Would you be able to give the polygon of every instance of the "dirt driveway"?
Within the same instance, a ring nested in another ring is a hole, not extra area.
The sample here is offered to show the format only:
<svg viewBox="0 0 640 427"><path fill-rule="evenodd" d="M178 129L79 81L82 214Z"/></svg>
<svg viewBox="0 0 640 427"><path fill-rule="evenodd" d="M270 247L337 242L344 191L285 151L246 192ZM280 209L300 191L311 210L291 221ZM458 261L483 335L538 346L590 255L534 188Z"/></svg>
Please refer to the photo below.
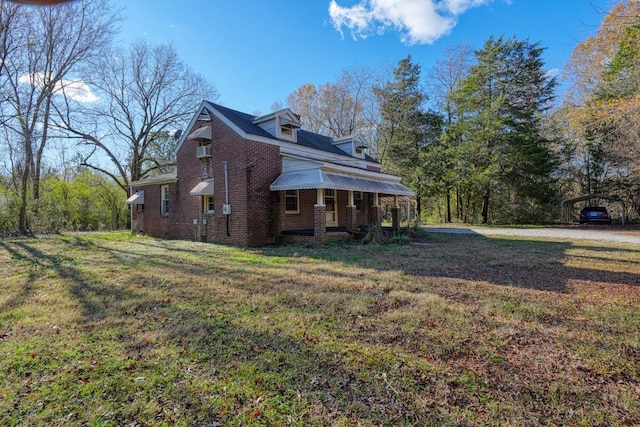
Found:
<svg viewBox="0 0 640 427"><path fill-rule="evenodd" d="M626 243L640 246L640 231L637 227L607 226L601 226L587 225L585 226L571 226L536 228L496 228L474 227L457 227L427 226L426 230L430 232L441 233L466 234L478 234L488 236L498 236L503 235L554 239L565 240L595 240L622 243Z"/></svg>

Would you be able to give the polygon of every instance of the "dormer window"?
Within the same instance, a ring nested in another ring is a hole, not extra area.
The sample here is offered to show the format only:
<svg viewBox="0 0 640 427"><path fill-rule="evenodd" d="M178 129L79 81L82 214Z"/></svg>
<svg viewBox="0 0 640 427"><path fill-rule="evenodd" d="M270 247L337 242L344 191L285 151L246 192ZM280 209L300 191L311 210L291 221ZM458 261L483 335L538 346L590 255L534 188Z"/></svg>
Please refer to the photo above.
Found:
<svg viewBox="0 0 640 427"><path fill-rule="evenodd" d="M280 133L285 136L292 137L293 137L293 128L290 124L280 125Z"/></svg>
<svg viewBox="0 0 640 427"><path fill-rule="evenodd" d="M289 140L294 142L297 141L297 128L300 127L298 123L292 121L291 118L285 115L276 117L277 129L277 137L283 139Z"/></svg>
<svg viewBox="0 0 640 427"><path fill-rule="evenodd" d="M342 150L347 154L357 158L364 159L366 151L366 144L364 138L360 135L354 135L350 136L334 139L333 145L334 145Z"/></svg>
<svg viewBox="0 0 640 427"><path fill-rule="evenodd" d="M264 116L258 117L253 120L253 123L256 124L276 138L293 142L297 142L297 130L301 127L300 118L287 108Z"/></svg>

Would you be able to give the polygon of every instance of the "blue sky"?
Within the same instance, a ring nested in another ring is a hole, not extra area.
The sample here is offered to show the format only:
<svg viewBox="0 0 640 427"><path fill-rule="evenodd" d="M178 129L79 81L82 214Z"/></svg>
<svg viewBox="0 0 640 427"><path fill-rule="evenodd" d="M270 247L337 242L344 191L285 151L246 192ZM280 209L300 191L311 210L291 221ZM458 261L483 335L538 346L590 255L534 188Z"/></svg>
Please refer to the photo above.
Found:
<svg viewBox="0 0 640 427"><path fill-rule="evenodd" d="M576 44L595 32L611 2L607 0L258 0L192 0L179 2L175 0L115 0L116 5L123 6L122 41L144 38L153 43L172 43L183 61L215 84L220 94L219 102L231 108L250 113L269 113L274 102L282 100L304 83L318 84L335 81L344 69L359 65L378 67L392 66L409 54L425 71L444 58L445 48L465 42L479 48L491 35L538 41L547 49L545 56L548 70L562 68Z"/></svg>

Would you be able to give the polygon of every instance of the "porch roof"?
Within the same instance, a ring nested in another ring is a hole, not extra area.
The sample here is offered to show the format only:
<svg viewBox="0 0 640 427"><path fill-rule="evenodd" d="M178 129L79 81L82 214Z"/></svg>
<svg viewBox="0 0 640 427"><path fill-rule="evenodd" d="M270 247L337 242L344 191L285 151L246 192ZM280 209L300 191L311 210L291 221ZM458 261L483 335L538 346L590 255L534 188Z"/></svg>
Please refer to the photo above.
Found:
<svg viewBox="0 0 640 427"><path fill-rule="evenodd" d="M126 204L133 205L139 205L144 204L144 191L142 190L135 193L128 198L125 202Z"/></svg>
<svg viewBox="0 0 640 427"><path fill-rule="evenodd" d="M186 139L189 140L212 140L212 130L211 126L207 125L203 126L202 126L189 134Z"/></svg>
<svg viewBox="0 0 640 427"><path fill-rule="evenodd" d="M197 196L214 195L214 180L209 180L207 181L203 181L199 182L196 186L191 189L189 193L192 196Z"/></svg>
<svg viewBox="0 0 640 427"><path fill-rule="evenodd" d="M319 169L314 169L285 172L280 175L270 186L271 191L310 189L329 189L359 191L394 195L415 196L414 192L409 189L400 183L341 174L326 171Z"/></svg>

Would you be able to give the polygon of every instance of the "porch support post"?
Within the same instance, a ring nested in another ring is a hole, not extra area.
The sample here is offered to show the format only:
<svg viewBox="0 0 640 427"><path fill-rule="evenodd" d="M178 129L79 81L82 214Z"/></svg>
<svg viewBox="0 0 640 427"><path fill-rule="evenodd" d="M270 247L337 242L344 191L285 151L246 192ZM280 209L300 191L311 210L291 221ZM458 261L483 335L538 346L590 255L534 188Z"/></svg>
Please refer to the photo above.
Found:
<svg viewBox="0 0 640 427"><path fill-rule="evenodd" d="M319 244L324 242L326 237L326 206L323 204L316 204L314 207L314 243Z"/></svg>
<svg viewBox="0 0 640 427"><path fill-rule="evenodd" d="M324 197L325 192L323 188L317 188L317 200L314 206L314 243L319 244L324 242L326 237L326 209Z"/></svg>
<svg viewBox="0 0 640 427"><path fill-rule="evenodd" d="M346 208L346 230L352 233L355 229L356 217L356 207L354 201L354 193L351 189L348 192L348 202Z"/></svg>
<svg viewBox="0 0 640 427"><path fill-rule="evenodd" d="M381 207L379 201L379 195L376 191L376 193L373 193L372 214L372 222L374 226L379 227L381 226L382 218L382 212Z"/></svg>
<svg viewBox="0 0 640 427"><path fill-rule="evenodd" d="M394 194L394 204L391 210L392 222L392 228L394 233L395 233L399 230L400 220L400 208L398 202L398 196Z"/></svg>

